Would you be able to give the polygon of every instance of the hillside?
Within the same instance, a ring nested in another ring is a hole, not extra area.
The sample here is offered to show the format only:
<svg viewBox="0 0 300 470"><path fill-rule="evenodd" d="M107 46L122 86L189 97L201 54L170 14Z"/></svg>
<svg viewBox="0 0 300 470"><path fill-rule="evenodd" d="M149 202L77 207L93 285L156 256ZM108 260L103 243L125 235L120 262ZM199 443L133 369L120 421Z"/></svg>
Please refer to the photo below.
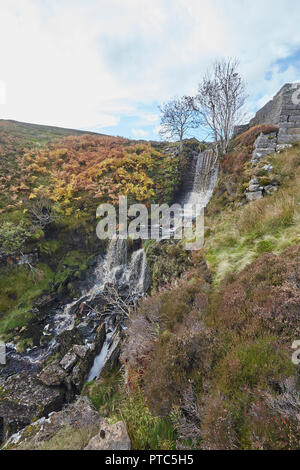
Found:
<svg viewBox="0 0 300 470"><path fill-rule="evenodd" d="M1 145L9 138L16 141L20 141L20 146L28 146L35 143L41 144L46 143L52 140L72 135L95 134L94 132L83 131L58 127L27 123L17 121L0 119ZM102 134L97 134L98 135L104 135Z"/></svg>
<svg viewBox="0 0 300 470"><path fill-rule="evenodd" d="M228 153L221 158L218 182L206 211L205 245L201 251L184 250L184 240L162 241L146 240L143 250L129 239L125 262L121 244L110 245L107 257L111 265L112 281L119 278L131 281L124 287L133 290L143 268L138 257L144 252L147 259L149 279L147 292L131 310L119 342L97 380L87 381L94 358L105 344L102 319L119 297L102 297L102 291L95 289L100 284L107 244L95 237L95 210L101 201L117 204L118 194L126 194L130 202L158 203L174 201L188 168L191 155L201 149L197 141L185 141L183 155L177 152L177 144L137 142L105 136L73 135L33 145L5 147L1 152L3 167L1 175L0 216L1 263L0 270L0 332L2 339L11 344L11 356L0 377L0 414L4 423L0 432L4 440L20 428L25 430L7 444L7 448L46 449L103 448L97 440L99 429L119 429L125 445L137 449L296 449L299 445L299 368L291 360L291 345L300 335L299 309L300 261L299 243L300 223L300 147L298 143L253 161L254 144L261 135L271 143L278 127L260 124L232 139ZM68 328L53 335L50 321L66 322L70 316L74 322ZM40 359L46 350L48 355L42 365L36 366L33 359ZM49 410L57 412L44 422ZM39 396L39 408L31 397ZM86 338L94 345L88 349ZM129 299L127 290L122 299Z"/></svg>
<svg viewBox="0 0 300 470"><path fill-rule="evenodd" d="M97 239L95 231L97 221L95 215L96 208L102 202L118 203L118 194L126 194L130 202L158 202L171 200L180 183L180 169L183 164L177 156L163 154L163 148L157 150L147 143L139 143L120 138L86 134L57 138L60 133L64 134L65 130L48 131L47 142L36 126L28 126L29 133L18 127L14 135L8 123L2 130L2 146L0 154L0 243L1 270L0 275L0 333L5 341L14 339L20 350L28 345L39 345L39 338L32 338L25 327L32 314L33 305L42 293L53 294L57 302L64 295L66 300L75 295L80 279L84 278L88 263L104 250L106 243ZM29 261L25 262L27 254L30 260L39 260L31 270ZM22 329L21 337L17 332Z"/></svg>
<svg viewBox="0 0 300 470"><path fill-rule="evenodd" d="M188 255L180 242L151 243L147 248L147 256L150 263L154 288L131 319L121 356L121 361L126 370L125 391L130 394L127 399L119 395L124 386L118 377L109 375L90 385L86 392L100 413L110 417L118 415L118 406L126 422L134 447L142 449L153 448L254 449L297 449L299 444L299 369L291 362L292 344L300 335L299 306L300 255L299 248L300 184L300 151L298 143L288 150L263 157L258 164L250 165L254 142L261 132L274 132L273 126L258 126L247 131L232 142L230 152L222 158L219 180L207 209L205 246L203 250ZM276 189L257 201L246 203L244 191L255 176L266 188L276 181Z"/></svg>

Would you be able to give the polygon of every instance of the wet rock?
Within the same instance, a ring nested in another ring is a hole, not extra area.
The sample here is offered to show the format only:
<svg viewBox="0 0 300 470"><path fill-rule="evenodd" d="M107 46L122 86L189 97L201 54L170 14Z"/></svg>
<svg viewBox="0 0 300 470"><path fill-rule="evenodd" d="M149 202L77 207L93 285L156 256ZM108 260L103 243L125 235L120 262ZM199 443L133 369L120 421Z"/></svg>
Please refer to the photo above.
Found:
<svg viewBox="0 0 300 470"><path fill-rule="evenodd" d="M15 374L0 382L0 424L2 421L2 432L3 440L7 438L13 433L18 431L32 422L36 418L46 416L49 412L61 409L64 399L64 392L60 388L54 387L48 387L41 383L36 375L22 372Z"/></svg>
<svg viewBox="0 0 300 470"><path fill-rule="evenodd" d="M48 386L64 386L68 391L68 397L71 398L76 393L80 393L82 387L88 376L89 371L92 366L95 355L95 344L91 345L74 345L72 349L63 357L61 361L57 360L46 366L38 375L39 380L44 384Z"/></svg>
<svg viewBox="0 0 300 470"><path fill-rule="evenodd" d="M84 343L82 334L81 333L77 328L73 328L70 330L66 330L59 334L56 339L59 344L59 349L61 354L64 355L71 349L74 344L78 344L79 345Z"/></svg>
<svg viewBox="0 0 300 470"><path fill-rule="evenodd" d="M74 345L73 348L74 353L81 359L86 360L91 353L92 352L91 347L90 347L87 345Z"/></svg>
<svg viewBox="0 0 300 470"><path fill-rule="evenodd" d="M57 360L44 368L38 375L39 380L45 385L48 386L59 386L63 383L64 383L67 377L67 372L61 368Z"/></svg>
<svg viewBox="0 0 300 470"><path fill-rule="evenodd" d="M107 422L103 421L101 428L98 434L91 439L87 445L84 450L131 450L131 443L127 431L125 424L122 420L116 423L111 425Z"/></svg>
<svg viewBox="0 0 300 470"><path fill-rule="evenodd" d="M89 370L86 364L82 361L76 365L72 371L70 378L71 381L77 392L78 393L80 392L89 372Z"/></svg>
<svg viewBox="0 0 300 470"><path fill-rule="evenodd" d="M106 335L106 328L105 323L103 323L97 328L96 333L95 344L96 350L97 355L101 350L105 341Z"/></svg>
<svg viewBox="0 0 300 470"><path fill-rule="evenodd" d="M83 337L87 337L91 335L93 331L94 327L93 322L92 322L85 320L86 321L82 321L79 325L78 323L77 329L79 332Z"/></svg>
<svg viewBox="0 0 300 470"><path fill-rule="evenodd" d="M75 365L78 360L78 359L75 353L73 353L69 352L71 353L67 353L59 363L62 368L63 369L67 372L71 371L72 369Z"/></svg>
<svg viewBox="0 0 300 470"><path fill-rule="evenodd" d="M81 393L80 392L83 386L88 377L91 368L96 354L96 348L94 344L92 345L73 345L73 351L76 355L79 360L74 367L70 375L70 380L74 387L77 393Z"/></svg>

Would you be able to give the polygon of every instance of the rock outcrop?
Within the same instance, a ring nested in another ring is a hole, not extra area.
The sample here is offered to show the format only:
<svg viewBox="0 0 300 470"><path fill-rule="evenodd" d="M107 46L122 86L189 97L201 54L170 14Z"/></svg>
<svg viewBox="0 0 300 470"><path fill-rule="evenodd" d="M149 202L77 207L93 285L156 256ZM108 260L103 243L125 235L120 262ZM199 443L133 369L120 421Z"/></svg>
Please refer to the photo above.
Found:
<svg viewBox="0 0 300 470"><path fill-rule="evenodd" d="M92 438L84 450L131 450L131 443L127 431L125 424L122 420L116 423L111 425L106 421L101 422L101 428L98 434Z"/></svg>
<svg viewBox="0 0 300 470"><path fill-rule="evenodd" d="M25 449L36 450L127 450L132 448L125 424L121 421L111 425L96 412L86 397L80 397L77 401L65 407L62 411L51 413L48 418L44 417L32 423L11 437L4 445L1 449L20 450Z"/></svg>
<svg viewBox="0 0 300 470"><path fill-rule="evenodd" d="M292 146L292 144L286 143L285 144L279 143L279 133L275 132L271 132L266 134L262 133L258 136L254 144L254 148L252 156L252 163L257 163L261 158L265 156L276 152L280 152Z"/></svg>
<svg viewBox="0 0 300 470"><path fill-rule="evenodd" d="M84 345L75 343L61 358L52 360L49 364L45 364L39 371L33 373L25 371L5 377L0 377L0 443L19 430L28 425L35 419L47 416L51 412L60 410L65 402L71 402L81 390L87 378L95 357L101 350L106 337L105 324L98 326L94 343ZM61 353L68 342L64 342ZM72 333L72 329L64 333Z"/></svg>
<svg viewBox="0 0 300 470"><path fill-rule="evenodd" d="M35 374L29 374L25 372L13 375L5 380L1 380L0 385L0 417L3 417L0 421L0 434L3 440L7 439L12 434L30 423L35 419L44 416L53 411L58 410L62 407L64 400L64 391L57 386L49 387L40 382Z"/></svg>

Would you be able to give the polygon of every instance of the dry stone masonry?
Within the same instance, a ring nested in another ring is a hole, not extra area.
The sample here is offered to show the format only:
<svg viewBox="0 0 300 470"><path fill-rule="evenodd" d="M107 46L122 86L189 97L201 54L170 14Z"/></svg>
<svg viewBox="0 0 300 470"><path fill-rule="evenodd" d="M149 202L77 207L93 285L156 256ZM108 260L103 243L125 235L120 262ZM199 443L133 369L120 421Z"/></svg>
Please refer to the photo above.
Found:
<svg viewBox="0 0 300 470"><path fill-rule="evenodd" d="M253 119L249 123L250 127L260 124L272 124L279 127L278 140L277 144L288 144L300 140L300 82L294 83L285 84L275 96L272 100L268 102L265 106L258 111Z"/></svg>
<svg viewBox="0 0 300 470"><path fill-rule="evenodd" d="M274 125L279 127L279 131L276 136L271 134L269 139L265 136L261 135L256 143L256 151L257 155L261 153L266 155L267 149L273 150L280 150L286 145L300 140L300 82L285 84L274 97L271 101L270 101L258 111L253 119L247 124L235 127L235 136L251 127L261 124L267 124Z"/></svg>
<svg viewBox="0 0 300 470"><path fill-rule="evenodd" d="M256 140L254 144L254 149L252 157L252 162L256 162L260 160L263 156L273 153L277 150L277 143L278 137L276 132L273 132L269 134L265 134L261 133Z"/></svg>
<svg viewBox="0 0 300 470"><path fill-rule="evenodd" d="M263 108L258 111L253 119L249 122L249 127L261 124L270 124L278 126L279 130L278 133L273 133L265 135L261 134L255 142L252 161L256 162L265 155L279 151L284 149L293 143L300 140L300 83L289 84L285 84L272 100L267 103Z"/></svg>

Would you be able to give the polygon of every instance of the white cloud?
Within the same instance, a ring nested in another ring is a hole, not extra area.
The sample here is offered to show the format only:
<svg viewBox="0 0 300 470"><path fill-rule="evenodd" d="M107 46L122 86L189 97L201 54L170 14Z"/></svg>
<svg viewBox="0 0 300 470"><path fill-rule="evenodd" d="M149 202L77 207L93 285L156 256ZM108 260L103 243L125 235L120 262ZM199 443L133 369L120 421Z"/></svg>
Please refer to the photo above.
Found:
<svg viewBox="0 0 300 470"><path fill-rule="evenodd" d="M153 103L163 101L175 95L193 93L205 69L214 58L221 56L238 56L241 61L241 70L248 80L250 96L249 107L252 111L276 92L285 82L299 79L300 73L292 64L284 71L275 64L277 60L288 56L300 48L300 32L299 23L300 5L297 0L251 0L188 0L109 0L52 0L48 3L43 0L12 0L0 3L0 43L6 45L0 49L0 77L7 83L7 102L1 109L2 117L40 123L60 125L79 128L117 126L121 116L137 116L136 130L157 125L159 116L153 112L141 112L141 105L149 108ZM267 71L272 72L270 81L264 78Z"/></svg>
<svg viewBox="0 0 300 470"><path fill-rule="evenodd" d="M91 130L95 130L101 129L107 127L113 127L118 125L120 121L120 116L114 116L110 114L99 114L98 116L97 114L97 119L96 124L91 122L88 124L87 122L84 126L86 129L88 126Z"/></svg>
<svg viewBox="0 0 300 470"><path fill-rule="evenodd" d="M159 115L157 114L145 114L141 117L143 117L145 121L151 123L151 124L157 122L159 119Z"/></svg>
<svg viewBox="0 0 300 470"><path fill-rule="evenodd" d="M131 131L133 136L136 137L141 138L145 138L149 135L148 131L143 130L145 129L140 129L132 128Z"/></svg>
<svg viewBox="0 0 300 470"><path fill-rule="evenodd" d="M6 102L6 83L2 80L0 80L0 105L4 105Z"/></svg>

